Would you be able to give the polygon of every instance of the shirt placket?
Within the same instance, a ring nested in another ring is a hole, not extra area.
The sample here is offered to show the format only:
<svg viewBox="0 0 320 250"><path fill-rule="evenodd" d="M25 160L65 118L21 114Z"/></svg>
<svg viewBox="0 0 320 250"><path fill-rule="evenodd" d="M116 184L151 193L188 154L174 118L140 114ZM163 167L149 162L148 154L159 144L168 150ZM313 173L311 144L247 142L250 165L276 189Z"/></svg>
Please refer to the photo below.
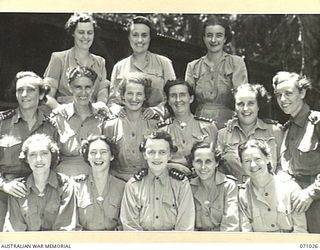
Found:
<svg viewBox="0 0 320 250"><path fill-rule="evenodd" d="M154 228L159 229L163 228L162 227L162 222L161 224L162 218L161 218L162 200L162 193L160 179L159 177L155 177L154 182L154 205L154 215L153 213L154 219Z"/></svg>

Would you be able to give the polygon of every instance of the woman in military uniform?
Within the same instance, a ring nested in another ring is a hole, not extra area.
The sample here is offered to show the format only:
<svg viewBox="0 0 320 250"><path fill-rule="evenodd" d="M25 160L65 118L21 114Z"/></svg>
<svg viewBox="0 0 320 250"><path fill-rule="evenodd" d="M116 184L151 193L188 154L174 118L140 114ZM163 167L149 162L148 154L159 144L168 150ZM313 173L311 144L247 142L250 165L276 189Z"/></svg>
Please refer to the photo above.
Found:
<svg viewBox="0 0 320 250"><path fill-rule="evenodd" d="M233 177L227 176L218 171L220 159L220 154L213 146L213 144L197 143L193 147L191 151L190 160L195 170L197 177L190 180L190 183L193 194L196 212L195 230L202 231L239 231L239 215L238 210L237 187Z"/></svg>
<svg viewBox="0 0 320 250"><path fill-rule="evenodd" d="M18 104L17 109L5 111L0 113L0 230L2 231L5 215L7 211L7 204L8 194L18 198L24 197L27 191L24 184L21 181L20 177L24 177L30 174L30 169L20 162L19 157L23 141L29 136L37 132L46 134L55 137L56 132L53 126L48 121L46 117L40 109L39 111L39 104L46 100L46 95L49 91L49 87L44 85L42 79L33 72L25 71L17 73L17 74L13 83Z"/></svg>
<svg viewBox="0 0 320 250"><path fill-rule="evenodd" d="M60 105L51 115L51 120L58 132L59 136L59 145L61 152L61 161L55 170L70 176L76 176L80 174L89 174L90 170L89 165L85 162L80 154L81 142L91 134L100 135L100 131L99 127L106 118L106 114L91 104L91 96L93 92L94 85L97 75L91 68L83 67L79 66L70 70L68 74L69 87L73 96L73 102L71 103Z"/></svg>
<svg viewBox="0 0 320 250"><path fill-rule="evenodd" d="M176 151L170 135L163 131L157 131L148 136L141 145L141 149L148 164L148 168L141 171L129 180L126 184L121 206L120 218L123 225L124 230L153 231L172 230L181 231L194 230L195 216L194 204L190 185L188 179L180 172L167 169L167 163L170 158L172 153Z"/></svg>
<svg viewBox="0 0 320 250"><path fill-rule="evenodd" d="M110 167L110 163L113 159L115 154L115 146L112 141L104 136L100 135L101 136L89 136L89 138L83 142L81 150L85 161L88 162L91 167L90 173L86 176L84 175L76 177L75 176L76 184L77 206L78 210L79 223L83 230L115 230L120 228L120 206L124 188L125 182L111 175L109 171Z"/></svg>
<svg viewBox="0 0 320 250"><path fill-rule="evenodd" d="M224 173L232 175L237 178L239 183L244 182L246 177L238 156L237 147L242 143L253 138L266 141L271 149L272 163L272 170L274 171L279 167L280 151L283 135L282 126L278 123L274 121L266 119L261 119L258 117L260 109L267 105L270 99L270 96L262 85L254 84L247 84L240 85L234 92L236 117L234 119L230 120L227 127L218 131L218 145L222 152L222 156L224 163L222 170Z"/></svg>
<svg viewBox="0 0 320 250"><path fill-rule="evenodd" d="M311 88L311 82L307 79L295 73L285 72L279 72L273 79L273 85L278 104L285 114L290 115L290 119L285 125L285 132L283 142L281 148L281 166L283 170L291 175L303 190L299 194L294 202L294 207L296 211L300 211L306 212L308 228L309 233L320 233L320 194L315 192L313 184L316 178L320 173L320 149L319 145L320 135L320 112L311 110L304 100L307 90Z"/></svg>
<svg viewBox="0 0 320 250"><path fill-rule="evenodd" d="M196 98L199 104L196 111L196 115L199 116L209 117L216 121L219 129L225 126L225 123L233 116L233 98L231 90L234 89L240 85L248 82L247 77L247 70L244 62L241 57L229 54L223 51L224 45L229 43L232 38L232 33L229 25L225 19L219 19L214 17L207 20L203 27L203 40L207 48L207 54L201 58L188 63L185 76L185 80L195 88Z"/></svg>
<svg viewBox="0 0 320 250"><path fill-rule="evenodd" d="M59 230L68 231L75 230L77 222L74 188L67 176L53 171L59 160L59 149L56 143L49 137L43 134L34 134L27 139L23 144L20 157L30 168L32 172L28 177L24 178L26 189L26 196L21 198L17 198L13 196L9 196L8 207L8 211L4 227L4 231L12 232L13 231L36 231Z"/></svg>
<svg viewBox="0 0 320 250"><path fill-rule="evenodd" d="M126 75L120 85L120 93L124 103L126 116L105 121L102 127L102 133L107 137L111 138L116 142L118 151L119 153L116 155L111 167L111 173L115 176L127 181L138 171L146 167L146 163L141 152L139 150L139 146L145 136L149 134L157 128L157 120L153 119L144 119L144 111L149 105L149 99L151 92L151 81L145 74L138 72L133 72Z"/></svg>
<svg viewBox="0 0 320 250"><path fill-rule="evenodd" d="M306 233L306 218L304 212L300 213L294 211L293 203L295 195L300 192L300 187L292 180L288 178L285 179L272 173L271 162L271 155L269 146L263 141L255 139L252 139L240 145L238 151L242 166L246 174L250 177L247 182L240 187L239 192L240 222L242 232L283 232Z"/></svg>

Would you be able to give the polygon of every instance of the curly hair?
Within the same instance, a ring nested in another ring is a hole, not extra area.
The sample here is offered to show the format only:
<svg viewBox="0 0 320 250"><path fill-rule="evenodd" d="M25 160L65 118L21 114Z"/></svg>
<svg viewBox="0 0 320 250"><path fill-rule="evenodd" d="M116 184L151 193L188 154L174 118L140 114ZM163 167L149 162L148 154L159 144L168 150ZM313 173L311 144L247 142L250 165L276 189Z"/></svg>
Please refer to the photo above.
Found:
<svg viewBox="0 0 320 250"><path fill-rule="evenodd" d="M194 159L195 154L196 150L204 148L208 148L209 149L213 152L215 157L215 161L219 164L220 164L221 158L221 151L217 148L213 147L213 143L211 143L198 142L194 143L192 148L191 151L190 155L188 157L188 162L190 166L191 166Z"/></svg>
<svg viewBox="0 0 320 250"><path fill-rule="evenodd" d="M77 25L79 22L88 23L88 22L92 23L95 31L99 28L99 27L96 21L91 13L81 13L77 12L70 16L70 17L66 23L65 26L65 30L69 33L67 34L73 35Z"/></svg>
<svg viewBox="0 0 320 250"><path fill-rule="evenodd" d="M149 107L149 101L148 101L152 93L152 89L151 85L152 81L151 80L146 74L139 72L131 72L127 74L126 74L121 82L120 81L119 87L120 95L123 100L126 91L126 87L128 83L133 83L142 85L144 88L145 100L142 106L146 108Z"/></svg>
<svg viewBox="0 0 320 250"><path fill-rule="evenodd" d="M147 17L141 16L137 16L130 20L129 22L126 29L129 35L135 23L136 24L143 24L149 27L150 31L150 37L151 39L155 37L156 35L156 31L153 24Z"/></svg>
<svg viewBox="0 0 320 250"><path fill-rule="evenodd" d="M116 146L112 139L103 135L89 135L87 139L82 141L80 151L81 155L82 154L84 161L90 165L89 160L88 162L88 157L91 143L100 140L106 143L108 146L110 150L112 156L113 156L117 155L117 151Z"/></svg>
<svg viewBox="0 0 320 250"><path fill-rule="evenodd" d="M168 142L171 154L172 153L174 153L178 151L178 149L174 144L173 146L173 141L171 136L168 132L164 131L155 131L153 132L144 138L143 142L140 144L139 148L140 152L144 152L146 148L145 148L147 141L147 140L152 139L162 139Z"/></svg>
<svg viewBox="0 0 320 250"><path fill-rule="evenodd" d="M312 85L310 80L305 76L300 75L294 72L280 71L273 77L272 81L272 85L275 90L276 88L276 86L282 82L293 81L300 92L303 89L307 90L312 88Z"/></svg>
<svg viewBox="0 0 320 250"><path fill-rule="evenodd" d="M51 153L51 163L50 168L53 169L59 164L60 160L60 151L58 146L56 142L49 136L45 134L37 133L30 136L24 141L19 157L19 159L29 166L29 165L27 161L29 148L30 148L30 144L34 142L45 142L47 148Z"/></svg>
<svg viewBox="0 0 320 250"><path fill-rule="evenodd" d="M67 73L66 73L69 85L70 84L74 81L74 80L82 77L86 77L90 79L94 85L95 82L97 78L97 73L92 69L88 67L80 66L76 66L78 67L68 69Z"/></svg>
<svg viewBox="0 0 320 250"><path fill-rule="evenodd" d="M225 30L225 37L226 39L225 44L228 44L232 39L232 33L231 28L229 24L228 20L221 18L219 18L215 16L211 16L210 18L205 21L202 27L202 37L205 37L206 32L206 28L209 26L219 25L223 27Z"/></svg>

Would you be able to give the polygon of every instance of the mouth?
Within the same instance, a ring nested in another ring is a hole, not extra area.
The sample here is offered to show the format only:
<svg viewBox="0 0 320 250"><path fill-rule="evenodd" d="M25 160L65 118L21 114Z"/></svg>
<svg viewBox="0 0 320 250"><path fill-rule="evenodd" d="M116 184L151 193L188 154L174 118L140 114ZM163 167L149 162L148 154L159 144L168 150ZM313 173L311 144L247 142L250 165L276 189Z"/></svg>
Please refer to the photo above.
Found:
<svg viewBox="0 0 320 250"><path fill-rule="evenodd" d="M83 101L88 100L88 97L79 97L79 99Z"/></svg>
<svg viewBox="0 0 320 250"><path fill-rule="evenodd" d="M45 164L36 164L35 167L37 168L41 168L45 167Z"/></svg>
<svg viewBox="0 0 320 250"><path fill-rule="evenodd" d="M158 166L163 164L162 160L161 162L159 161L153 161L152 163L153 165L157 165Z"/></svg>
<svg viewBox="0 0 320 250"><path fill-rule="evenodd" d="M102 166L104 163L104 161L94 161L94 163L93 161L94 165L98 166Z"/></svg>
<svg viewBox="0 0 320 250"><path fill-rule="evenodd" d="M262 168L259 168L255 169L251 169L250 172L252 173L256 173L260 171L261 169Z"/></svg>
<svg viewBox="0 0 320 250"><path fill-rule="evenodd" d="M241 113L243 117L248 117L252 115L251 111L250 113Z"/></svg>
<svg viewBox="0 0 320 250"><path fill-rule="evenodd" d="M291 105L289 104L281 104L281 107L283 108L287 108Z"/></svg>

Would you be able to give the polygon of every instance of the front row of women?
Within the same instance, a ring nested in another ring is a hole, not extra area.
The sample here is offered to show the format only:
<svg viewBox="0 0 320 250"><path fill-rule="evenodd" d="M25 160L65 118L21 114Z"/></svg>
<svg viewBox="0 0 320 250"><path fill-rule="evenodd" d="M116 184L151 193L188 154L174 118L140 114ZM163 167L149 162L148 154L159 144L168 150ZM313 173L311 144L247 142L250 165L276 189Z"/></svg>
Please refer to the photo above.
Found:
<svg viewBox="0 0 320 250"><path fill-rule="evenodd" d="M280 178L271 171L271 156L269 146L262 140L252 139L240 145L238 152L243 170L251 178L238 189L234 179L219 172L220 154L211 144L198 143L193 146L189 160L198 175L189 181L181 171L167 168L167 164L176 148L173 144L171 136L166 131L156 131L146 137L140 148L148 166L135 174L127 183L109 174L110 163L116 154L113 142L105 136L91 136L83 142L81 150L84 159L91 167L88 175L80 175L71 179L55 170L59 160L59 147L49 136L42 134L33 134L23 144L20 157L30 168L32 173L23 179L27 190L25 198L9 197L8 208L3 231L73 230L141 230L148 231L171 230L183 231L187 230L212 231L307 232L305 214L294 212L292 208L293 197L299 195L300 187L289 178Z"/></svg>

